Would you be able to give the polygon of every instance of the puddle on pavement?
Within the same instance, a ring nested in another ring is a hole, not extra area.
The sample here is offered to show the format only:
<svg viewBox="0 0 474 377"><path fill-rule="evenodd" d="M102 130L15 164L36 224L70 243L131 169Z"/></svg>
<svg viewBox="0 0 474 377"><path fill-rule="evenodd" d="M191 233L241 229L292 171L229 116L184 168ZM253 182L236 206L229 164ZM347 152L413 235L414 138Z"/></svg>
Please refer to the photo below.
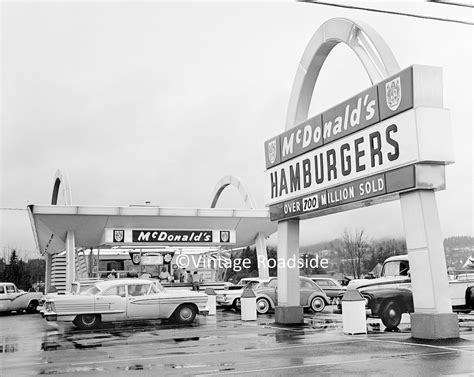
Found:
<svg viewBox="0 0 474 377"><path fill-rule="evenodd" d="M176 342L195 341L199 341L200 337L190 337L188 338L174 338L172 339Z"/></svg>
<svg viewBox="0 0 474 377"><path fill-rule="evenodd" d="M193 364L176 364L174 363L164 364L164 368L179 369L201 368L212 367L217 367L218 369L214 371L227 371L234 370L235 368L235 363L229 362L223 362L225 363L221 363Z"/></svg>
<svg viewBox="0 0 474 377"><path fill-rule="evenodd" d="M70 368L56 369L47 369L43 370L38 373L40 375L53 375L69 373L91 372L101 372L105 371L105 368L99 367L68 367Z"/></svg>
<svg viewBox="0 0 474 377"><path fill-rule="evenodd" d="M313 329L321 330L330 329L335 329L342 328L342 323L339 321L335 319L319 318L311 318L309 322L309 326Z"/></svg>
<svg viewBox="0 0 474 377"><path fill-rule="evenodd" d="M140 364L136 364L132 365L125 367L125 370L143 370L145 369L144 365ZM148 369L150 369L149 367Z"/></svg>
<svg viewBox="0 0 474 377"><path fill-rule="evenodd" d="M128 340L129 336L126 337L108 336L103 335L99 336L95 336L92 333L90 337L82 336L78 339L72 336L68 336L63 338L57 336L58 340L44 341L41 345L41 351L54 351L68 349L93 349L110 345L110 346L120 344L129 344ZM155 337L145 343L168 343L172 344L190 342L196 342L207 337L184 337L174 338L158 339ZM159 334L150 334L153 335L159 336ZM183 347L192 347L190 345ZM123 342L125 338L127 341Z"/></svg>

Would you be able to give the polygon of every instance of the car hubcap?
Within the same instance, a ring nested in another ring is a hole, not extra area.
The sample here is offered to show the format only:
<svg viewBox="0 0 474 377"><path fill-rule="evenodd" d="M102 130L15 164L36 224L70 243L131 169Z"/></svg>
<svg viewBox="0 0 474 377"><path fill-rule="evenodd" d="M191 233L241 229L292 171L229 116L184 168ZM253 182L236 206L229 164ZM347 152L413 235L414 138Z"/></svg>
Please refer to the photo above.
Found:
<svg viewBox="0 0 474 377"><path fill-rule="evenodd" d="M192 310L187 307L185 308L183 308L180 313L183 320L187 320L191 318L192 314Z"/></svg>
<svg viewBox="0 0 474 377"><path fill-rule="evenodd" d="M396 317L396 311L394 309L390 309L388 313L390 318L393 319Z"/></svg>
<svg viewBox="0 0 474 377"><path fill-rule="evenodd" d="M322 308L322 304L321 300L317 299L313 301L313 308L316 310L320 310Z"/></svg>
<svg viewBox="0 0 474 377"><path fill-rule="evenodd" d="M260 300L257 305L259 310L262 311L266 311L267 309L267 302L263 300Z"/></svg>
<svg viewBox="0 0 474 377"><path fill-rule="evenodd" d="M94 322L94 318L96 318L92 315L86 315L84 316L83 317L83 322L88 325L90 325Z"/></svg>

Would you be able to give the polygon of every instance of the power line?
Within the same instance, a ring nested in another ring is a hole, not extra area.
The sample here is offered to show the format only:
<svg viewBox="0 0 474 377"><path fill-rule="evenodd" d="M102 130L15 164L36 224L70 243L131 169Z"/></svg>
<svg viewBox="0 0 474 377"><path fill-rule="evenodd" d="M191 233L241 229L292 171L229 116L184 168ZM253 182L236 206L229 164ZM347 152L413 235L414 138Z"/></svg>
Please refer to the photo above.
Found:
<svg viewBox="0 0 474 377"><path fill-rule="evenodd" d="M299 2L304 2L318 5L322 5L342 8L360 10L379 13L396 15L403 16L432 20L447 22L457 23L469 25L474 25L474 22L459 20L449 19L438 17L429 16L425 16L407 13L394 11L389 11L377 9L361 7L349 5L330 3L323 2L315 0L311 1L305 0L296 0Z"/></svg>
<svg viewBox="0 0 474 377"><path fill-rule="evenodd" d="M6 207L0 207L0 210L4 210L17 211L26 211L28 210L24 208L20 208Z"/></svg>
<svg viewBox="0 0 474 377"><path fill-rule="evenodd" d="M428 0L428 2L438 3L442 4L451 5L457 6L474 8L474 5L466 4L454 1L440 0Z"/></svg>

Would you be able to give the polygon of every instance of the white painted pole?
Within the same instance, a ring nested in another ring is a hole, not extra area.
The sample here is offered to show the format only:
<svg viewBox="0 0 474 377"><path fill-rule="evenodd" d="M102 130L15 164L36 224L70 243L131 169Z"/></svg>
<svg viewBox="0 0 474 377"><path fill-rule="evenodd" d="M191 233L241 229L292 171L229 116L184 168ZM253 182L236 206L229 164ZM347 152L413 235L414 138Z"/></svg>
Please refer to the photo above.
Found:
<svg viewBox="0 0 474 377"><path fill-rule="evenodd" d="M66 239L66 291L71 291L72 282L75 281L75 236L73 231L68 231Z"/></svg>
<svg viewBox="0 0 474 377"><path fill-rule="evenodd" d="M434 190L418 190L404 194L400 194L402 213L410 265L411 279L415 312L411 317L412 336L416 338L430 339L453 338L459 337L459 327L456 314L452 312L449 290L449 286L442 235Z"/></svg>
<svg viewBox="0 0 474 377"><path fill-rule="evenodd" d="M275 322L283 324L303 323L303 310L300 304L300 291L299 270L297 261L299 257L299 219L291 219L293 220L282 221L278 223L278 258L285 262L284 266L278 265L278 304L275 310ZM287 262L291 259L295 259L296 266L292 266Z"/></svg>

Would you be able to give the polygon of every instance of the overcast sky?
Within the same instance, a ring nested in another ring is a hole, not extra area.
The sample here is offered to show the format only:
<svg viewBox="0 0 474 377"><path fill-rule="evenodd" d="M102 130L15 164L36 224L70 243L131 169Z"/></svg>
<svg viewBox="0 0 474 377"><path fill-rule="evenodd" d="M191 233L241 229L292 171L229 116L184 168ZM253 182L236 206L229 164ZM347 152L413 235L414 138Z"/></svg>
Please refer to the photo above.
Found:
<svg viewBox="0 0 474 377"><path fill-rule="evenodd" d="M57 3L2 3L2 88L0 241L2 249L15 247L32 256L37 256L27 212L23 210L28 203L50 204L55 169L64 169L69 174L74 205L117 205L142 204L147 201L160 206L209 207L214 186L223 176L231 174L241 179L260 207L265 206L264 141L283 131L290 93L299 60L310 38L322 23L333 17L345 17L364 21L377 30L393 51L402 69L413 64L442 66L444 78L444 106L451 110L456 163L446 168L447 189L436 194L444 237L473 234L473 49L473 26L299 3L102 3ZM301 226L302 243L325 241L340 236L344 228L364 227L370 238L404 235L399 201L306 221ZM354 54L346 46L338 45L326 61L315 89L310 117L371 86L371 82ZM236 190L228 188L222 196L218 207L243 207L242 202ZM449 16L455 7L444 7L441 16Z"/></svg>

